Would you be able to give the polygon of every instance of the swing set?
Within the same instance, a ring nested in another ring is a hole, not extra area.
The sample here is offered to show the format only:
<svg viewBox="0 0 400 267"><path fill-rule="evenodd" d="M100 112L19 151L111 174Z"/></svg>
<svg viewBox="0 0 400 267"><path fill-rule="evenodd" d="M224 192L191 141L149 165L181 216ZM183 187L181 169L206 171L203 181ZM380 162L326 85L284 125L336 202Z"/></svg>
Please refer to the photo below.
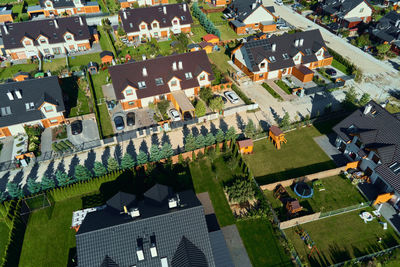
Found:
<svg viewBox="0 0 400 267"><path fill-rule="evenodd" d="M297 223L295 231L305 243L310 250L310 252L308 255L309 259L310 257L314 251L318 253L319 256L320 254L320 253L315 243L311 238L309 234L298 224Z"/></svg>

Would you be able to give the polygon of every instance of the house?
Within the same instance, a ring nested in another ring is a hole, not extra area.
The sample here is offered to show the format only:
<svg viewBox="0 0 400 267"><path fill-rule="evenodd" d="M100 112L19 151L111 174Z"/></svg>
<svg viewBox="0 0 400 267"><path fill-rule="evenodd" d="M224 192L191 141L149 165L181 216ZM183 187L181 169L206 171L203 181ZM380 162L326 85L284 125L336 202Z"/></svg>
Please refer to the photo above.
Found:
<svg viewBox="0 0 400 267"><path fill-rule="evenodd" d="M396 53L400 55L400 14L395 11L391 11L379 20L376 26L370 28L371 37L381 43L391 44L391 50Z"/></svg>
<svg viewBox="0 0 400 267"><path fill-rule="evenodd" d="M97 74L98 72L99 66L97 62L90 61L87 66L87 70L90 74L94 75L92 74Z"/></svg>
<svg viewBox="0 0 400 267"><path fill-rule="evenodd" d="M337 135L335 143L337 148L351 161L357 163L359 169L370 178L371 182L379 193L390 193L394 192L393 202L397 204L400 199L400 121L400 113L393 114L389 113L385 108L371 100L366 106L357 110L335 126L334 125L333 130Z"/></svg>
<svg viewBox="0 0 400 267"><path fill-rule="evenodd" d="M231 3L231 0L204 0L205 3L207 3L211 4L215 6L223 6L227 5Z"/></svg>
<svg viewBox="0 0 400 267"><path fill-rule="evenodd" d="M232 60L237 67L254 81L260 81L268 79L273 79L292 74L302 82L306 82L311 77L305 69L306 68L310 70L321 67L328 66L332 63L333 58L329 53L326 45L319 30L310 30L312 31L299 32L292 34L285 33L279 36L275 35L265 39L255 40L243 43L232 51Z"/></svg>
<svg viewBox="0 0 400 267"><path fill-rule="evenodd" d="M96 1L76 0L39 0L40 5L32 6L28 6L27 11L30 16L34 16L43 15L46 17L66 15L87 14L96 13L100 13L100 7Z"/></svg>
<svg viewBox="0 0 400 267"><path fill-rule="evenodd" d="M171 34L188 33L191 31L191 25L193 22L189 8L187 4L183 3L184 4L175 4L149 7L132 9L128 8L119 12L119 19L122 25L123 29L127 34L128 39L132 41L144 41L151 38L162 39L168 38Z"/></svg>
<svg viewBox="0 0 400 267"><path fill-rule="evenodd" d="M371 4L366 0L325 0L322 4L320 8L320 12L324 14L328 15L336 22L340 23L341 26L350 29L356 27L360 22L370 23L373 10Z"/></svg>
<svg viewBox="0 0 400 267"><path fill-rule="evenodd" d="M238 141L237 140L238 148L241 154L249 154L253 153L253 147L254 147L252 139L247 139Z"/></svg>
<svg viewBox="0 0 400 267"><path fill-rule="evenodd" d="M78 266L92 267L105 266L140 266L145 267L160 266L181 267L185 266L234 267L232 260L224 238L220 229L208 230L203 207L193 191L189 190L176 193L168 186L157 184L144 193L142 201L134 195L120 192L107 201L105 206L85 213L76 236L76 242Z"/></svg>
<svg viewBox="0 0 400 267"><path fill-rule="evenodd" d="M214 47L214 45L212 43L204 41L203 41L199 43L199 45L201 48L201 49L206 51L206 53L211 53L213 51Z"/></svg>
<svg viewBox="0 0 400 267"><path fill-rule="evenodd" d="M168 0L118 0L120 4L121 8L129 8L136 3L137 3L138 6L152 6L164 4L168 4Z"/></svg>
<svg viewBox="0 0 400 267"><path fill-rule="evenodd" d="M91 48L91 37L88 26L84 17L66 17L64 18L37 20L17 23L6 24L0 27L6 53L14 60L51 55L64 54L70 51L85 51Z"/></svg>
<svg viewBox="0 0 400 267"><path fill-rule="evenodd" d="M250 33L255 30L259 30L263 32L271 32L276 30L276 23L277 17L273 14L275 11L274 7L270 6L268 7L264 7L261 0L233 0L224 11L225 15L230 21L231 26L237 34L245 34Z"/></svg>
<svg viewBox="0 0 400 267"><path fill-rule="evenodd" d="M113 52L109 51L108 51L105 50L100 53L101 62L104 64L112 64L114 57Z"/></svg>
<svg viewBox="0 0 400 267"><path fill-rule="evenodd" d="M159 57L138 62L133 62L109 67L109 71L111 78L116 98L121 104L123 109L127 110L135 108L147 107L150 103L154 103L164 99L174 102L177 109L183 111L179 106L192 107L187 98L192 98L199 94L200 88L210 86L214 77L211 66L205 51L197 51L183 54L177 54L163 57Z"/></svg>
<svg viewBox="0 0 400 267"><path fill-rule="evenodd" d="M63 113L65 110L61 89L58 81L58 77L53 76L37 79L30 79L18 82L11 82L0 84L0 137L13 136L21 133L25 133L24 125L39 125L45 128L56 126L64 122L64 117Z"/></svg>
<svg viewBox="0 0 400 267"><path fill-rule="evenodd" d="M7 7L0 7L0 23L11 22L13 22L12 10L11 9L7 9Z"/></svg>
<svg viewBox="0 0 400 267"><path fill-rule="evenodd" d="M201 48L199 44L192 43L187 45L188 49L190 52L197 51L201 50Z"/></svg>
<svg viewBox="0 0 400 267"><path fill-rule="evenodd" d="M218 44L220 41L219 37L215 35L211 34L208 34L202 37L203 41L208 42L214 44Z"/></svg>

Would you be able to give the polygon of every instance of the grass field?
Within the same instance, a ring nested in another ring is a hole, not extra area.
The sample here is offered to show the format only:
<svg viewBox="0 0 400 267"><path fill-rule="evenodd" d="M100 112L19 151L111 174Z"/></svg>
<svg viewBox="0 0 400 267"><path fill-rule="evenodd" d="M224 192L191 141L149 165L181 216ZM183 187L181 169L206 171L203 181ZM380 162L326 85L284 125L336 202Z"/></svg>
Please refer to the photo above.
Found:
<svg viewBox="0 0 400 267"><path fill-rule="evenodd" d="M257 181L261 184L266 184L274 182L303 176L303 175L315 173L325 170L335 168L335 164L316 143L312 138L323 134L315 127L308 127L286 133L287 143L282 145L280 150L277 150L273 144L266 139L261 140L254 143L254 154L248 155L244 157L248 165L252 171Z"/></svg>
<svg viewBox="0 0 400 267"><path fill-rule="evenodd" d="M274 82L286 93L290 95L292 92L291 93L291 88L284 82L281 80L275 80Z"/></svg>
<svg viewBox="0 0 400 267"><path fill-rule="evenodd" d="M283 102L283 98L271 88L268 84L264 83L262 83L262 85L268 92L269 93L275 98L279 100L282 100Z"/></svg>
<svg viewBox="0 0 400 267"><path fill-rule="evenodd" d="M66 103L68 117L73 117L90 113L91 112L88 101L89 101L88 97L86 96L84 91L79 87L77 81L75 77L70 77L61 79L61 87L63 91L67 96L68 100Z"/></svg>
<svg viewBox="0 0 400 267"><path fill-rule="evenodd" d="M272 266L276 267L281 266L292 266L290 259L278 242L274 236L272 226L268 220L264 219L253 219L249 220L239 221L236 224L243 242L253 266L256 267Z"/></svg>
<svg viewBox="0 0 400 267"><path fill-rule="evenodd" d="M346 67L347 66L345 66L336 60L334 58L331 65L333 65L331 66L339 70L345 74L347 75L351 75L353 73L349 73Z"/></svg>
<svg viewBox="0 0 400 267"><path fill-rule="evenodd" d="M294 192L291 187L285 187L290 197L299 199L300 205L304 208L300 215L300 216L310 214L317 212L322 212L331 211L361 203L366 201L356 188L351 184L349 180L339 176L333 176L321 180L325 189L324 191L319 191L314 188L314 193L313 197L306 199L299 198ZM287 212L281 201L273 196L273 192L266 190L264 192L270 202L277 213L281 220L287 220L286 216Z"/></svg>
<svg viewBox="0 0 400 267"><path fill-rule="evenodd" d="M69 57L69 61L70 67L80 66L84 66L86 67L88 63L92 61L94 62L101 63L99 53L91 53L93 54L88 54L77 56L71 56Z"/></svg>
<svg viewBox="0 0 400 267"><path fill-rule="evenodd" d="M295 228L286 229L285 231L288 237L292 242L303 261L309 262L311 266L326 266L353 258L379 251L385 248L391 247L399 243L399 238L389 224L388 229L384 231L381 224L375 218L373 221L366 223L359 217L359 213L364 210L360 210L339 215L300 225L309 235L314 242L320 253L319 257L316 252L309 258L306 256L311 252L305 243L295 231ZM382 237L382 243L378 242L379 237ZM371 211L372 207L366 210Z"/></svg>
<svg viewBox="0 0 400 267"><path fill-rule="evenodd" d="M225 50L226 51L225 47L221 47L221 50L217 52L214 52L207 54L210 60L213 64L217 65L220 70L224 73L232 72L235 70L234 69L227 61L231 60L230 59L230 57L226 54Z"/></svg>
<svg viewBox="0 0 400 267"><path fill-rule="evenodd" d="M0 220L0 264L2 264L6 246L8 243L9 232L10 230L3 220Z"/></svg>
<svg viewBox="0 0 400 267"><path fill-rule="evenodd" d="M62 69L66 68L66 57L64 56L65 57L51 59L51 61L43 61L43 63L42 67L43 71L47 71L49 70L52 72L59 71Z"/></svg>
<svg viewBox="0 0 400 267"><path fill-rule="evenodd" d="M8 78L12 78L14 74L21 71L24 72L30 72L34 71L38 69L38 65L36 64L16 64L18 65L13 65L9 67L0 68L0 79L3 80Z"/></svg>
<svg viewBox="0 0 400 267"><path fill-rule="evenodd" d="M193 28L192 26L191 30L194 35L190 38L194 41L192 42L198 43L202 41L202 37L207 34L207 33L203 27L199 25L193 25ZM195 18L192 19L195 20Z"/></svg>

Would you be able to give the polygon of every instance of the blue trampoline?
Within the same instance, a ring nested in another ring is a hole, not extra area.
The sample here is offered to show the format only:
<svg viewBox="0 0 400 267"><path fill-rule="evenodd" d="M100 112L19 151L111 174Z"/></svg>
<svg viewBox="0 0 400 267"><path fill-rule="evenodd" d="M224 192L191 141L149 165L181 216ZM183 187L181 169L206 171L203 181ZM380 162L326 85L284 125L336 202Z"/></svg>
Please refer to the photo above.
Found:
<svg viewBox="0 0 400 267"><path fill-rule="evenodd" d="M311 186L304 182L298 182L294 187L294 191L296 194L298 196L302 198L311 198L313 195L313 190Z"/></svg>

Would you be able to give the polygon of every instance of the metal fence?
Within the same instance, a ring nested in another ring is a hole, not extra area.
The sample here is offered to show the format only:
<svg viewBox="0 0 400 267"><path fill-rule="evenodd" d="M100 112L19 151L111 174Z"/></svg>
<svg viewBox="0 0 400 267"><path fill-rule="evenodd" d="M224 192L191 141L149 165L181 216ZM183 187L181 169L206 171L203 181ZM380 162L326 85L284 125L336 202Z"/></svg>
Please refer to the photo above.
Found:
<svg viewBox="0 0 400 267"><path fill-rule="evenodd" d="M365 208L369 206L369 202L365 202L361 203L343 208L332 211L326 212L321 212L319 219L332 216L337 215L348 212L360 209Z"/></svg>

